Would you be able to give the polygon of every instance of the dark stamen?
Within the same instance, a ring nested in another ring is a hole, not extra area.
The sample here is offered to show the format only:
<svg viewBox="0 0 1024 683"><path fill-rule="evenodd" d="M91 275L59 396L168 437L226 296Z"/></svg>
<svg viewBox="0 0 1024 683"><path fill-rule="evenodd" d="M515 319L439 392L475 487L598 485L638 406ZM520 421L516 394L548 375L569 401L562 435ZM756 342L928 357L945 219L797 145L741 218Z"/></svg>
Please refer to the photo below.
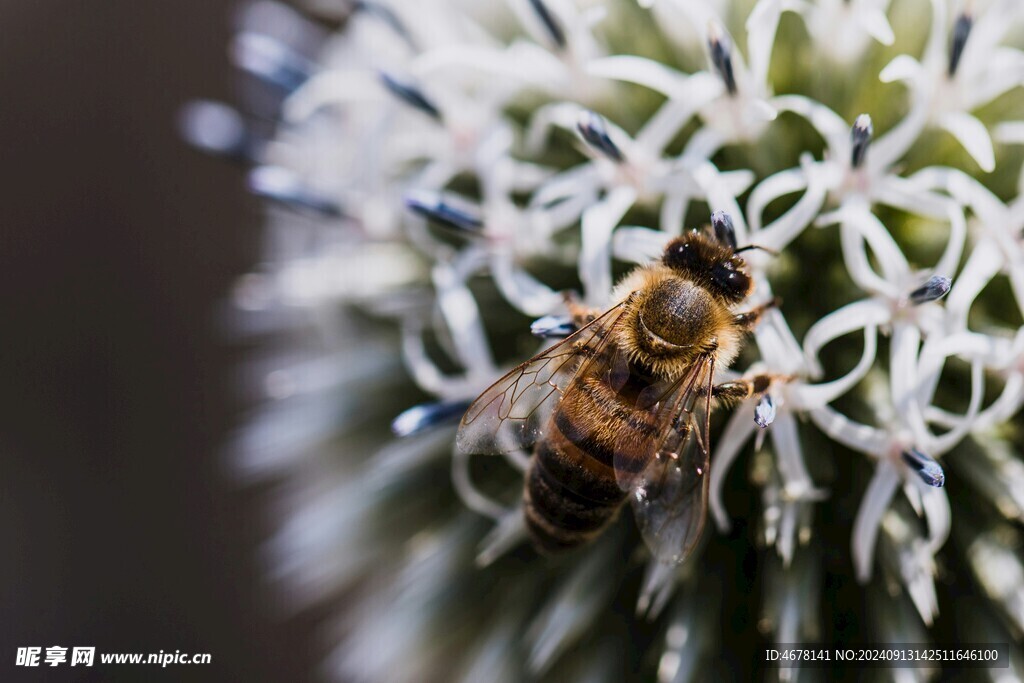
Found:
<svg viewBox="0 0 1024 683"><path fill-rule="evenodd" d="M711 213L711 223L716 237L718 241L727 246L735 252L737 248L737 244L734 225L730 215L721 210Z"/></svg>
<svg viewBox="0 0 1024 683"><path fill-rule="evenodd" d="M388 7L379 2L374 2L370 0L357 0L353 8L376 17L382 21L387 25L411 47L415 49L417 48L411 34L395 13Z"/></svg>
<svg viewBox="0 0 1024 683"><path fill-rule="evenodd" d="M440 110L423 93L414 83L396 76L385 71L379 71L380 80L392 94L407 104L438 120L442 118Z"/></svg>
<svg viewBox="0 0 1024 683"><path fill-rule="evenodd" d="M343 215L342 208L336 201L319 193L305 185L294 171L280 166L260 166L251 170L248 177L249 190L256 195L298 210L310 211L327 217L339 217Z"/></svg>
<svg viewBox="0 0 1024 683"><path fill-rule="evenodd" d="M709 45L711 60L723 81L730 95L734 95L738 92L731 57L732 44L729 38L716 24L712 23L709 32Z"/></svg>
<svg viewBox="0 0 1024 683"><path fill-rule="evenodd" d="M529 0L530 4L552 39L559 49L564 49L566 46L566 37L564 31L543 0Z"/></svg>
<svg viewBox="0 0 1024 683"><path fill-rule="evenodd" d="M585 141L591 146L609 158L619 163L623 162L625 157L609 136L603 117L590 110L583 110L577 125L578 130Z"/></svg>
<svg viewBox="0 0 1024 683"><path fill-rule="evenodd" d="M963 13L958 18L954 26L951 40L948 70L948 75L951 79L955 75L967 41L973 26L973 19L969 14Z"/></svg>
<svg viewBox="0 0 1024 683"><path fill-rule="evenodd" d="M315 69L311 62L284 43L267 35L251 32L243 32L236 37L232 45L232 54L234 62L239 68L288 93L295 91L311 77Z"/></svg>
<svg viewBox="0 0 1024 683"><path fill-rule="evenodd" d="M531 325L531 333L535 336L542 338L563 338L568 336L575 332L577 328L570 316L558 316L548 315L534 321Z"/></svg>
<svg viewBox="0 0 1024 683"><path fill-rule="evenodd" d="M857 118L852 128L851 133L852 152L851 153L851 166L858 169L862 164L866 156L873 134L873 129L871 118L868 114L861 114Z"/></svg>
<svg viewBox="0 0 1024 683"><path fill-rule="evenodd" d="M901 453L902 458L905 464L918 475L921 480L927 485L935 487L943 487L945 480L944 471L940 464L930 457L917 449L913 448Z"/></svg>
<svg viewBox="0 0 1024 683"><path fill-rule="evenodd" d="M252 163L258 154L252 134L241 115L233 108L223 103L205 100L196 100L183 106L179 114L179 128L182 138L189 144L206 153L248 163Z"/></svg>
<svg viewBox="0 0 1024 683"><path fill-rule="evenodd" d="M447 423L453 422L464 414L470 405L470 401L440 401L442 402L429 403L418 405L404 411L394 419L391 425L392 433L398 437L407 437L421 433L431 428Z"/></svg>
<svg viewBox="0 0 1024 683"><path fill-rule="evenodd" d="M947 294L951 287L951 278L936 275L929 279L925 284L911 292L908 298L911 304L918 305L938 300Z"/></svg>
<svg viewBox="0 0 1024 683"><path fill-rule="evenodd" d="M479 233L483 225L482 219L474 209L468 206L458 206L462 203L444 196L440 193L429 191L412 191L405 195L405 205L414 213L460 231L471 233Z"/></svg>
<svg viewBox="0 0 1024 683"><path fill-rule="evenodd" d="M763 429L767 427L774 422L777 414L777 410L776 405L770 394L765 393L762 397L755 408L755 414L754 419L756 424Z"/></svg>

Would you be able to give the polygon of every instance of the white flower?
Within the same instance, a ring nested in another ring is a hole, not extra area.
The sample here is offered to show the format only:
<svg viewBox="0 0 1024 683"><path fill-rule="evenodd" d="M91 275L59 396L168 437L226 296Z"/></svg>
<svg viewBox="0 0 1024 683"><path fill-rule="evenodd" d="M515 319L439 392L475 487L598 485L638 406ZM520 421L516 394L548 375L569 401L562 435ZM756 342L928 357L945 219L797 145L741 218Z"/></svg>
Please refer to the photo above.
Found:
<svg viewBox="0 0 1024 683"><path fill-rule="evenodd" d="M579 271L587 302L597 306L608 306L613 286L611 268L612 231L635 203L650 204L665 199L662 205L662 229L677 234L682 232L683 217L691 199L702 199L713 207L738 212L735 197L746 189L751 179L751 173L740 171L723 174L703 156L683 154L678 160L661 157L663 147L669 142L659 133L660 123L657 116L632 139L621 129L593 112L565 102L540 110L532 123L530 139L535 147L542 144L548 128L554 126L577 131L586 143L591 161L551 177L539 186L530 202L535 218L544 222L551 232L581 220L581 245ZM746 234L742 222L738 227L738 234Z"/></svg>
<svg viewBox="0 0 1024 683"><path fill-rule="evenodd" d="M670 100L650 124L658 123L659 141L666 145L696 112L705 124L690 139L683 153L710 159L722 146L756 141L777 113L767 100L772 93L768 80L768 66L778 20L777 13L759 12L770 0L761 0L748 25L749 69L715 10L704 3L679 0L664 0L689 20L701 36L707 54L708 70L686 76L655 61L633 56L616 56L592 62L588 71L595 75L643 85L664 95Z"/></svg>
<svg viewBox="0 0 1024 683"><path fill-rule="evenodd" d="M933 581L944 552L962 552L992 605L1019 625L1021 558L994 543L992 515L1020 521L1024 471L1009 429L1024 401L1024 175L1014 196L997 167L990 134L973 112L1024 83L1024 56L1014 44L1024 2L977 0L952 15L948 0L900 6L912 21L888 21L889 0L622 0L432 0L417 2L356 1L337 34L325 39L294 12L269 2L249 14L231 52L236 63L280 94L281 122L270 139L244 115L214 102L195 105L182 118L187 135L202 148L251 164L250 188L273 202L265 264L239 282L235 297L245 329L280 340L245 376L263 400L233 446L243 475L283 477L282 522L266 548L272 571L299 605L344 603L330 669L340 680L598 680L624 663L595 633L633 607L652 620L653 654L627 652L643 680L699 680L716 648L723 607L744 599L735 551L753 558L752 542L768 547L758 628L777 644L817 638L823 594L822 558L848 554L869 606L863 626L877 641L922 642L948 615ZM659 259L667 241L703 224L716 210L729 214L755 289L737 312L770 304L734 367L718 369L717 382L760 377L757 394L730 409L714 438L708 507L720 533L706 533L702 556L676 567L650 559L626 518L576 554L556 561L530 557L520 503L529 452L486 461L453 449L453 425L471 399L542 343L526 336L530 316L539 337L565 330L565 289L579 289L587 305L607 306L620 268ZM998 183L980 179L921 144L929 126L947 129ZM860 90L875 88L870 111L856 116L817 80L821 69L863 106ZM928 38L922 55L899 55L879 74L871 68L875 44L915 45ZM790 93L775 95L773 55L797 51ZM807 30L798 44L775 43L784 13L798 14ZM1010 145L1024 142L1024 122L993 121L993 137ZM906 83L910 100L892 96L878 78ZM824 142L821 156L802 148L811 133ZM964 505L986 511L961 522ZM699 49L704 69L687 61Z"/></svg>
<svg viewBox="0 0 1024 683"><path fill-rule="evenodd" d="M950 32L946 0L932 0L931 33L921 62L908 55L897 56L879 75L883 82L905 81L911 91L911 108L907 118L917 125L934 125L954 135L983 171L990 172L995 168L994 152L988 131L972 112L1024 82L1024 51L998 44L1021 15L1021 4L1005 0L994 0L976 16L968 9L957 16Z"/></svg>
<svg viewBox="0 0 1024 683"><path fill-rule="evenodd" d="M818 48L838 62L849 63L861 57L872 39L886 46L894 44L894 35L886 14L890 0L817 0L803 5L795 3L797 10L804 15L808 30Z"/></svg>

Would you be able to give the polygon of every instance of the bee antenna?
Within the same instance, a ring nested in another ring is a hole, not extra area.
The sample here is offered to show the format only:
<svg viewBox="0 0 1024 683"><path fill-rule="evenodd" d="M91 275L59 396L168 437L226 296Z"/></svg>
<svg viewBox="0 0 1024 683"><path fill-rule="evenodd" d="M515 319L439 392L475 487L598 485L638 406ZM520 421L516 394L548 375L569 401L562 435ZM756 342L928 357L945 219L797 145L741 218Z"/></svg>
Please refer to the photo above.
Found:
<svg viewBox="0 0 1024 683"><path fill-rule="evenodd" d="M775 250L769 248L753 244L752 244L737 248L733 251L735 255L744 251L754 250L758 250L763 251L773 256L778 256L779 252Z"/></svg>

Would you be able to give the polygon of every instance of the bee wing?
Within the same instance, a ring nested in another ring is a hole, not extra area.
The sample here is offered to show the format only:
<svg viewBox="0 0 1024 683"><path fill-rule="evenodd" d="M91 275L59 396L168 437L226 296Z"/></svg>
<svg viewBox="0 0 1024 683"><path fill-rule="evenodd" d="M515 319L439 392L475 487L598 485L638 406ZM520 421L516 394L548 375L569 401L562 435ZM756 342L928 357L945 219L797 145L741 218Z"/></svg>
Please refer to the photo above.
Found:
<svg viewBox="0 0 1024 683"><path fill-rule="evenodd" d="M601 352L613 337L612 330L624 308L619 303L565 339L517 367L493 384L471 404L461 420L456 439L457 448L466 453L506 453L532 446L540 437L549 416L575 376L595 369L592 364L601 361Z"/></svg>
<svg viewBox="0 0 1024 683"><path fill-rule="evenodd" d="M713 358L709 356L697 361L689 372L676 382L657 384L642 392L636 406L648 415L651 436L625 435L615 454L614 468L620 488L627 491L638 526L649 549L658 560L667 563L681 563L692 551L702 533L706 516L709 478L709 412L714 369Z"/></svg>

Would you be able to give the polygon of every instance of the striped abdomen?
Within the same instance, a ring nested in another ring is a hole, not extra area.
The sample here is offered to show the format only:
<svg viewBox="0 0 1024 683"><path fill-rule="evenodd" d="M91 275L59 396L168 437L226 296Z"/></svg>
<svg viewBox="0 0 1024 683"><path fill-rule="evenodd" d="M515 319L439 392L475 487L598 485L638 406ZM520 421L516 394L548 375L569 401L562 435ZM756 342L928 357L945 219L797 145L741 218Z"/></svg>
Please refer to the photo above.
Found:
<svg viewBox="0 0 1024 683"><path fill-rule="evenodd" d="M627 496L618 483L614 468L616 451L620 453L619 464L623 465L622 455L635 454L630 462L638 472L643 469L655 428L651 414L633 407L636 395L649 383L648 378L631 369L625 386L616 391L608 383L605 375L578 377L568 388L551 417L543 439L536 444L527 475L524 496L526 522L535 543L541 550L553 552L572 548L592 540L614 518Z"/></svg>

